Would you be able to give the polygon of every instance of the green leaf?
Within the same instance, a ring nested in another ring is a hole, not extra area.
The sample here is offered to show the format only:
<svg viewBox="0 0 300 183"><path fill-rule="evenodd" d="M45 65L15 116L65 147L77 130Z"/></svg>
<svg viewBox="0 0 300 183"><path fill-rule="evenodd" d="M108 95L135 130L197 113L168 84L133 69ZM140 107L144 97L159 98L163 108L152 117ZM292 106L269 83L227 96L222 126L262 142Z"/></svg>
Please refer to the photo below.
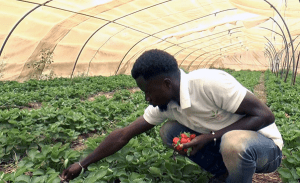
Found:
<svg viewBox="0 0 300 183"><path fill-rule="evenodd" d="M64 163L64 167L67 168L69 160L70 159L65 159Z"/></svg>
<svg viewBox="0 0 300 183"><path fill-rule="evenodd" d="M45 171L41 169L38 169L34 171L33 174L34 176L39 175L44 175L45 173Z"/></svg>
<svg viewBox="0 0 300 183"><path fill-rule="evenodd" d="M155 167L150 167L149 170L150 173L156 175L160 175L161 177L161 170L159 168Z"/></svg>
<svg viewBox="0 0 300 183"><path fill-rule="evenodd" d="M114 171L114 175L117 177L123 176L121 175L127 176L127 174L125 170L119 170L115 172Z"/></svg>
<svg viewBox="0 0 300 183"><path fill-rule="evenodd" d="M14 174L14 176L15 178L19 176L25 172L26 171L26 167L21 167L23 168L17 169L17 170Z"/></svg>
<svg viewBox="0 0 300 183"><path fill-rule="evenodd" d="M133 181L137 179L141 179L145 178L145 175L137 174L139 173L132 172L129 177L130 178L128 179Z"/></svg>
<svg viewBox="0 0 300 183"><path fill-rule="evenodd" d="M165 166L169 173L171 174L175 174L176 170L177 166L176 168L176 165L168 162L165 162Z"/></svg>
<svg viewBox="0 0 300 183"><path fill-rule="evenodd" d="M282 168L278 169L279 174L283 177L287 179L291 179L292 177L291 171L289 169L285 168Z"/></svg>
<svg viewBox="0 0 300 183"><path fill-rule="evenodd" d="M299 162L293 157L288 157L287 160L288 162L293 164L297 164Z"/></svg>
<svg viewBox="0 0 300 183"><path fill-rule="evenodd" d="M60 178L58 177L59 173L56 172L56 173L49 175L48 180L47 178L47 183L59 183L60 182Z"/></svg>
<svg viewBox="0 0 300 183"><path fill-rule="evenodd" d="M297 180L300 179L300 176L298 176L295 168L293 168L291 169L291 173L293 177L293 178Z"/></svg>
<svg viewBox="0 0 300 183"><path fill-rule="evenodd" d="M8 123L16 125L19 123L15 120L9 120Z"/></svg>
<svg viewBox="0 0 300 183"><path fill-rule="evenodd" d="M297 167L296 170L297 175L300 176L300 167Z"/></svg>
<svg viewBox="0 0 300 183"><path fill-rule="evenodd" d="M146 156L150 154L151 150L152 149L147 148L143 150L142 153L145 157Z"/></svg>
<svg viewBox="0 0 300 183"><path fill-rule="evenodd" d="M114 161L114 157L113 156L109 156L104 159L109 163L113 162Z"/></svg>
<svg viewBox="0 0 300 183"><path fill-rule="evenodd" d="M101 179L103 177L107 174L107 170L100 170L96 172L98 173L96 175L97 179Z"/></svg>
<svg viewBox="0 0 300 183"><path fill-rule="evenodd" d="M185 165L182 171L183 175L187 175L191 174L195 172L199 172L198 169L199 168L195 165L191 164L186 164L188 165Z"/></svg>
<svg viewBox="0 0 300 183"><path fill-rule="evenodd" d="M36 154L39 153L37 150L33 149L34 150L30 150L28 153L28 157L30 157L31 161L34 161Z"/></svg>
<svg viewBox="0 0 300 183"><path fill-rule="evenodd" d="M44 183L46 181L47 175L43 175L45 176L35 177L33 177L31 181L31 183Z"/></svg>
<svg viewBox="0 0 300 183"><path fill-rule="evenodd" d="M134 156L130 155L127 155L126 158L127 161L130 162L134 159Z"/></svg>
<svg viewBox="0 0 300 183"><path fill-rule="evenodd" d="M91 176L93 177L89 177L84 180L84 183L92 183L96 182L98 178L95 176Z"/></svg>
<svg viewBox="0 0 300 183"><path fill-rule="evenodd" d="M30 181L30 176L26 175L22 175L18 176L15 180L15 182L17 182L24 183L22 182L29 183Z"/></svg>

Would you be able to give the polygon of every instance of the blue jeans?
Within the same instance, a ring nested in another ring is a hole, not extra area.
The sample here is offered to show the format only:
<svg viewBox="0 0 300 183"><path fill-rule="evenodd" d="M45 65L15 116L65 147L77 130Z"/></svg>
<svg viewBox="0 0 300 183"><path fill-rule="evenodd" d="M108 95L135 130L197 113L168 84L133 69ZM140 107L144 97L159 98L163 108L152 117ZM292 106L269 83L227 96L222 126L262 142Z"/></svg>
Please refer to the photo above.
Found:
<svg viewBox="0 0 300 183"><path fill-rule="evenodd" d="M217 176L224 174L228 171L229 175L225 181L229 183L251 183L253 174L256 173L267 173L275 171L281 162L282 156L282 152L272 140L255 131L241 130L234 130L224 134L221 139L217 141L216 145L212 142L208 144L194 155L187 157L205 170ZM161 127L160 134L163 141L168 147L173 148L172 143L174 137L178 136L182 132L189 132L200 136L200 134L182 125L175 121L168 121Z"/></svg>

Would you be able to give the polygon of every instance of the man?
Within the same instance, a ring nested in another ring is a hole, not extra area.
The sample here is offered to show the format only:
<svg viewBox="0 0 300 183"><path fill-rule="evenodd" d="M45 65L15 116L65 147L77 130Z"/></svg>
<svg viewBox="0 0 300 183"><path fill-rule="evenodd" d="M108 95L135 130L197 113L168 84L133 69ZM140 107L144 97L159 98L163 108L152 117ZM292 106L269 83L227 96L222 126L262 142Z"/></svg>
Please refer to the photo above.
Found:
<svg viewBox="0 0 300 183"><path fill-rule="evenodd" d="M230 75L224 71L212 69L200 69L186 74L178 68L177 62L173 56L161 50L150 50L143 53L136 61L132 70L132 76L136 81L138 86L145 94L145 98L150 104L145 111L144 115L139 118L128 126L114 131L88 156L79 163L75 163L63 172L62 176L66 181L78 176L82 168L86 169L89 165L115 153L128 143L131 138L148 130L168 119L160 131L160 136L166 145L173 149L172 140L182 132L190 132L198 135L191 142L183 144L183 148L193 147L189 158L204 169L215 175L209 182L223 182L252 183L252 174L275 171L281 162L283 141L274 121L274 116L268 107L264 104ZM183 151L178 153L186 155Z"/></svg>

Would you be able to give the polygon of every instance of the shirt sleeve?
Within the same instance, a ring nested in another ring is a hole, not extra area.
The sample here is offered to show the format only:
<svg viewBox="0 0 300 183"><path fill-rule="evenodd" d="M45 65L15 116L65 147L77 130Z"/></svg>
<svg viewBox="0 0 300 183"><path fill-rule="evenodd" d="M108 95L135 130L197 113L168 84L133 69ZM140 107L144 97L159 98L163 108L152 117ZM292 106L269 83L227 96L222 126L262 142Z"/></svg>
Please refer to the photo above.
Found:
<svg viewBox="0 0 300 183"><path fill-rule="evenodd" d="M143 117L144 117L144 118L149 124L156 125L160 124L164 122L166 118L164 114L163 116L163 112L160 111L158 107L154 107L150 105L145 109Z"/></svg>
<svg viewBox="0 0 300 183"><path fill-rule="evenodd" d="M227 73L223 71L220 71L220 72L210 75L205 81L203 85L203 89L208 98L218 107L229 112L234 113L235 113L238 108L243 100L248 90L237 81L234 77Z"/></svg>

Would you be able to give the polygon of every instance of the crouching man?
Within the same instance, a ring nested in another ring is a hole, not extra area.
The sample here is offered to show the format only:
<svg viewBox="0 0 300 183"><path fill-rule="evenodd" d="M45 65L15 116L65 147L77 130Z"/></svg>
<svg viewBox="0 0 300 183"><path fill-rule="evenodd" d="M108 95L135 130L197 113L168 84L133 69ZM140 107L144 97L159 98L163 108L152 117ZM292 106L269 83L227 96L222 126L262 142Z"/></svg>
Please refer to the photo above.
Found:
<svg viewBox="0 0 300 183"><path fill-rule="evenodd" d="M66 181L78 176L82 168L86 169L89 165L115 153L128 143L131 138L148 130L168 119L161 129L160 134L163 141L168 147L172 148L173 138L178 136L183 132L189 132L197 135L192 141L183 145L183 149L191 147L193 149L189 158L207 171L215 175L209 182L251 183L253 173L266 173L275 171L281 162L283 141L275 123L275 118L270 109L243 86L232 76L224 71L213 69L201 69L193 71L188 74L179 69L176 59L166 52L157 49L144 52L136 61L132 70L132 76L136 81L138 86L145 94L145 100L150 103L142 116L128 126L114 131L88 156L78 163L72 165L62 172L62 176ZM181 155L187 155L182 150Z"/></svg>

